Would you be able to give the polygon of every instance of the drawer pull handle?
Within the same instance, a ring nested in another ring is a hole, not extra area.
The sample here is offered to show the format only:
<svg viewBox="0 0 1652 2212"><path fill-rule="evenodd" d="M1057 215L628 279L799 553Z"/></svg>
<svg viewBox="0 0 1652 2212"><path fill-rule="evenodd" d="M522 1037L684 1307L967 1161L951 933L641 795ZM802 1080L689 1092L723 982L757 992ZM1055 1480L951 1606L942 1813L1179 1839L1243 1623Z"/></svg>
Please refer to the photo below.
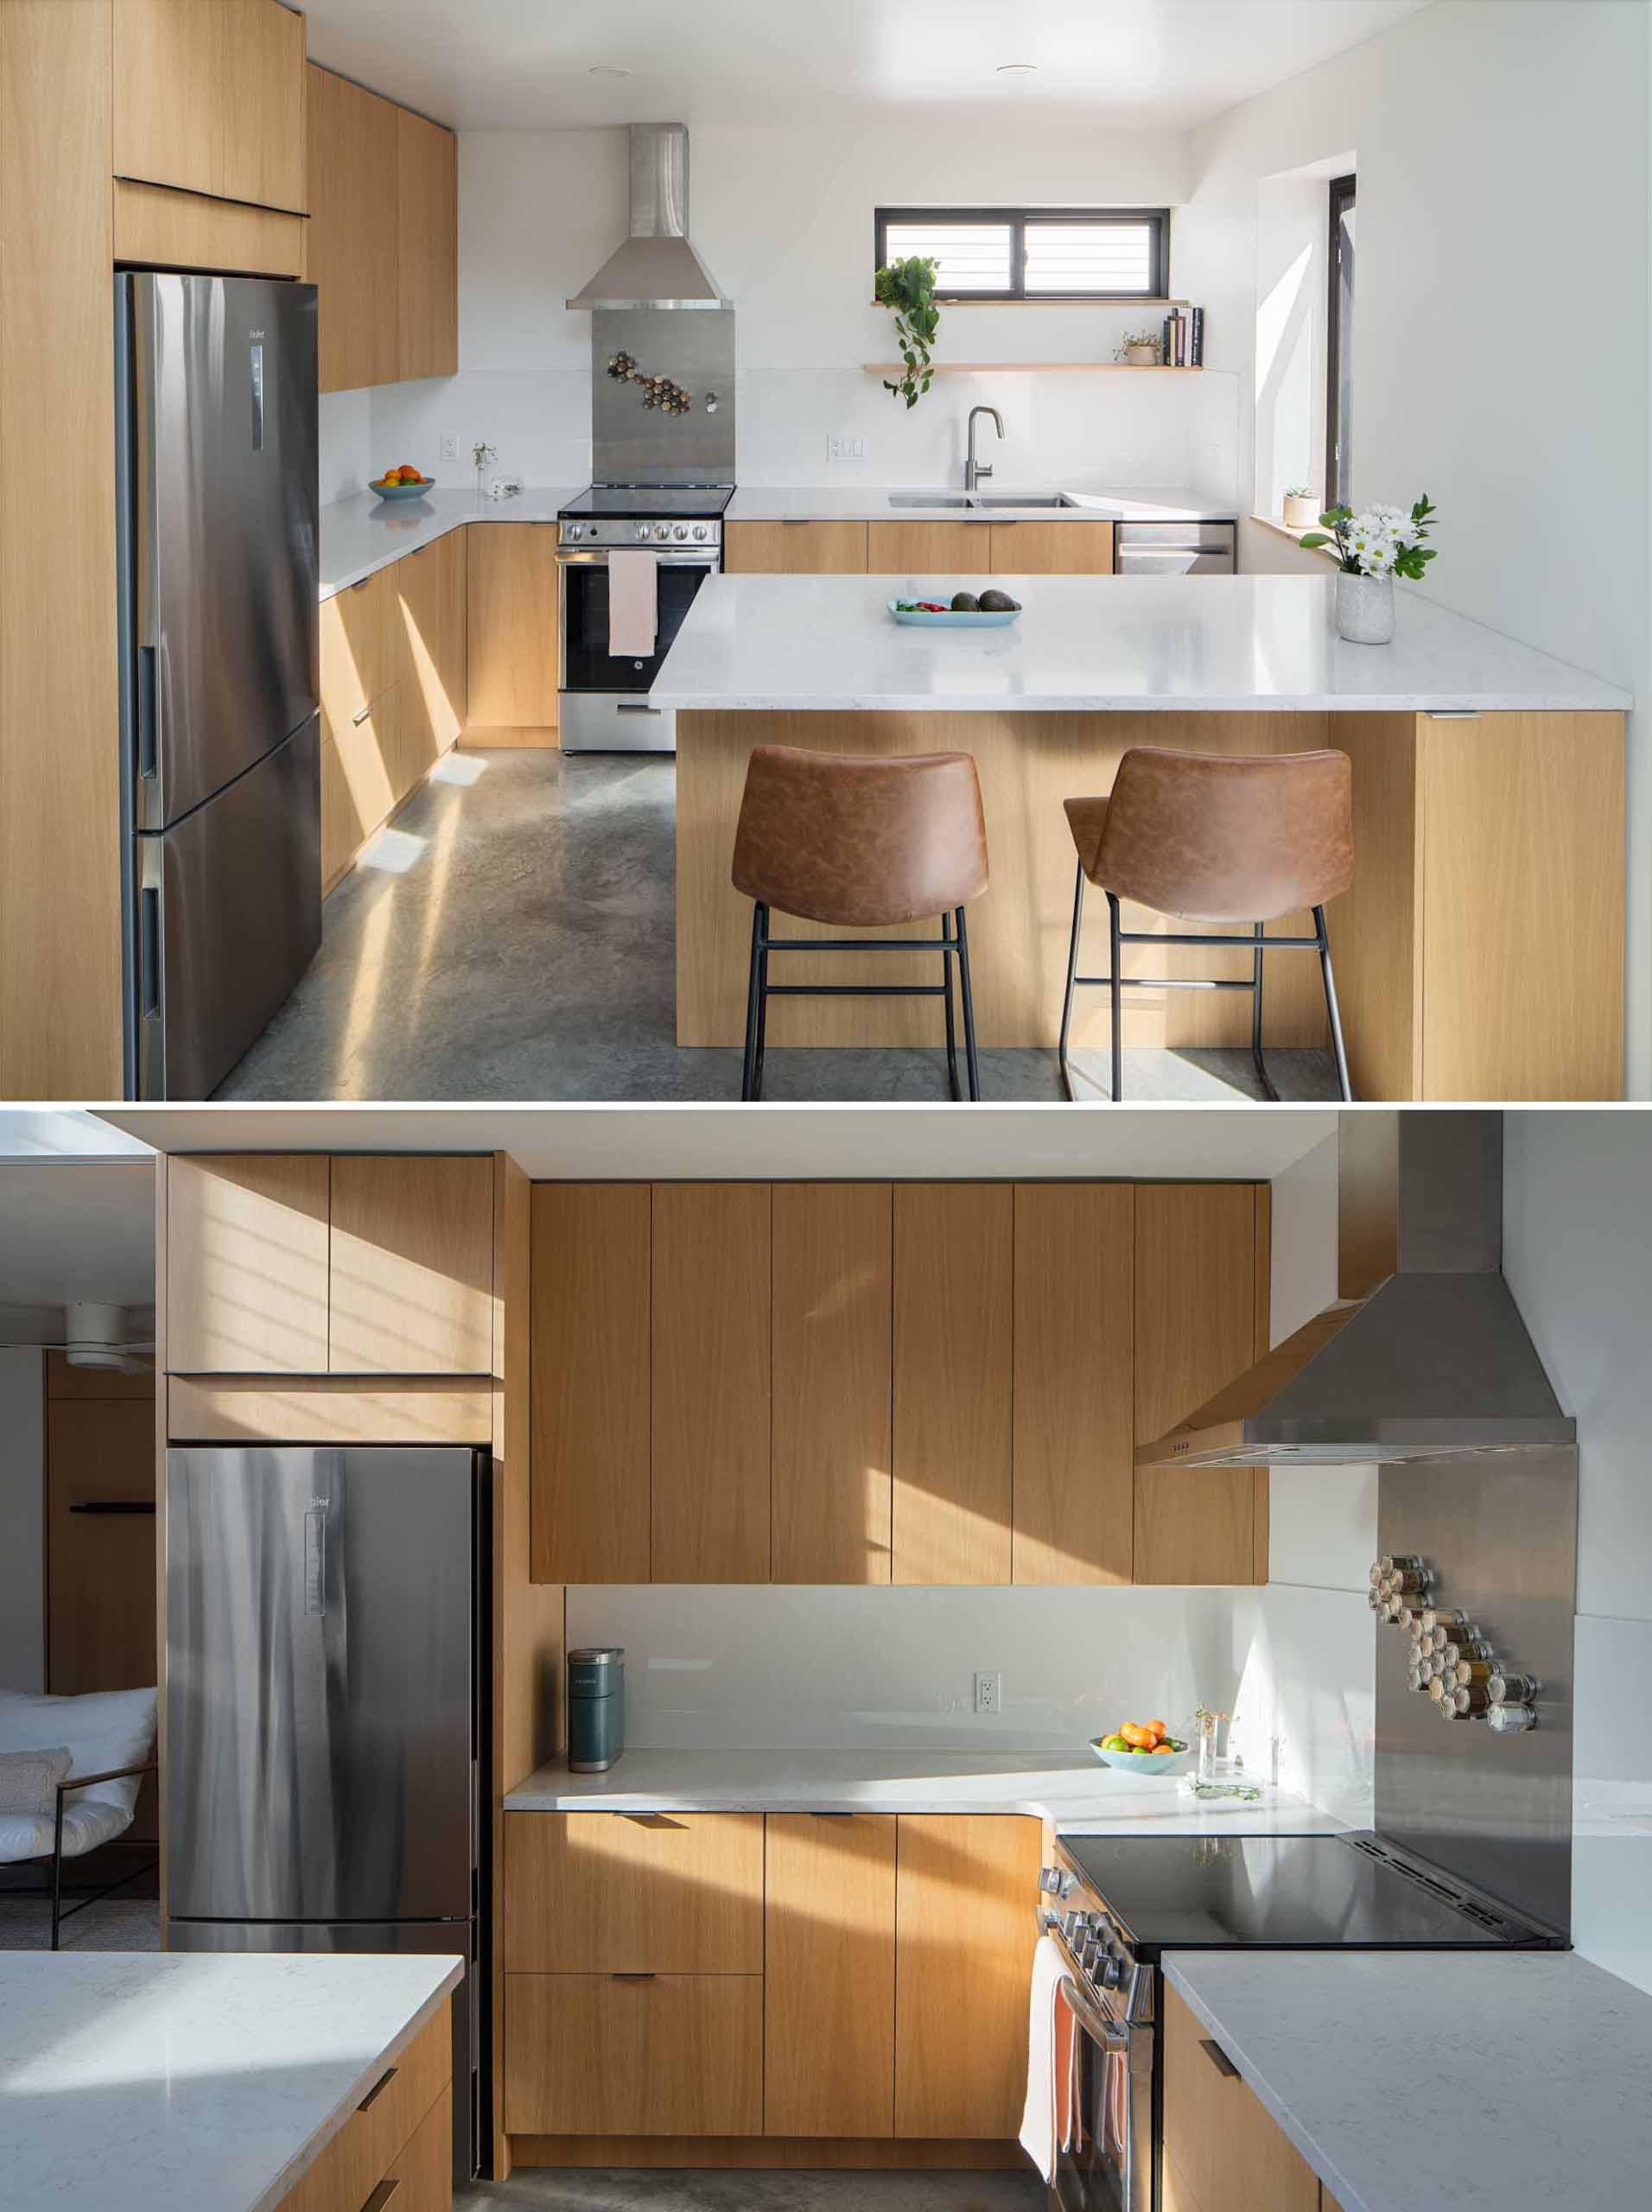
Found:
<svg viewBox="0 0 1652 2212"><path fill-rule="evenodd" d="M1201 2039L1200 2047L1224 2078L1239 2079L1239 2070L1215 2040Z"/></svg>
<svg viewBox="0 0 1652 2212"><path fill-rule="evenodd" d="M362 2206L361 2212L384 2212L401 2186L400 2177L387 2177L378 2184Z"/></svg>
<svg viewBox="0 0 1652 2212"><path fill-rule="evenodd" d="M611 1978L618 1981L631 1982L651 1982L658 1977L653 1972L627 1972L614 1974Z"/></svg>
<svg viewBox="0 0 1652 2212"><path fill-rule="evenodd" d="M358 591L365 588L373 580L371 575L359 580L348 588Z"/></svg>
<svg viewBox="0 0 1652 2212"><path fill-rule="evenodd" d="M353 715L352 718L353 726L360 726L372 713L372 703L369 702Z"/></svg>
<svg viewBox="0 0 1652 2212"><path fill-rule="evenodd" d="M388 2086L397 2072L397 2068L392 2064L384 2074L362 2101L359 2109L364 2111L372 2106Z"/></svg>

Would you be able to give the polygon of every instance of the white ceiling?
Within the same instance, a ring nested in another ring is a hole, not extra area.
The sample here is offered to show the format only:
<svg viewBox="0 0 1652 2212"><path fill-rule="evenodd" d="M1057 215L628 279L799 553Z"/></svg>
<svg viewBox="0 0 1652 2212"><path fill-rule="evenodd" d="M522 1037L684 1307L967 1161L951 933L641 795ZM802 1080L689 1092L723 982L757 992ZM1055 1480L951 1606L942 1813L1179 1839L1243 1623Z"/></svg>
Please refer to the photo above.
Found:
<svg viewBox="0 0 1652 2212"><path fill-rule="evenodd" d="M509 1152L533 1179L964 1179L1019 1177L1238 1177L1272 1179L1336 1130L1334 1109L1158 1106L1146 1109L983 1108L947 1115L943 1144L935 1108L820 1109L767 1106L755 1114L736 1107L401 1108L223 1108L108 1109L105 1118L167 1153L234 1149L414 1152Z"/></svg>
<svg viewBox="0 0 1652 2212"><path fill-rule="evenodd" d="M568 127L652 119L740 124L842 102L1036 113L1128 128L1187 127L1385 29L1428 0L306 0L311 56L460 129ZM1000 63L1033 61L1032 76L999 76ZM589 75L600 64L632 72L618 82Z"/></svg>
<svg viewBox="0 0 1652 2212"><path fill-rule="evenodd" d="M149 1158L139 1160L0 1160L0 1306L54 1306L81 1300L140 1306L150 1305L155 1296L154 1169Z"/></svg>

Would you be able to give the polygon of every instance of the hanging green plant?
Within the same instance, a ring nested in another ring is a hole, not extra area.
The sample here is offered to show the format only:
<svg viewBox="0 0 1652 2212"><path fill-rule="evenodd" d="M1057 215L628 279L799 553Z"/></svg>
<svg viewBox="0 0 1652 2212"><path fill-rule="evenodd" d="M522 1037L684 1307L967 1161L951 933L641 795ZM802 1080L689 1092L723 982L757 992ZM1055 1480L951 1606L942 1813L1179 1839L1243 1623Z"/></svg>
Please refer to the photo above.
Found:
<svg viewBox="0 0 1652 2212"><path fill-rule="evenodd" d="M909 411L930 388L932 377L931 348L938 327L938 310L933 300L937 264L933 258L913 257L879 268L874 282L877 302L895 311L895 337L905 364L905 372L897 383L885 379L885 389L904 397Z"/></svg>

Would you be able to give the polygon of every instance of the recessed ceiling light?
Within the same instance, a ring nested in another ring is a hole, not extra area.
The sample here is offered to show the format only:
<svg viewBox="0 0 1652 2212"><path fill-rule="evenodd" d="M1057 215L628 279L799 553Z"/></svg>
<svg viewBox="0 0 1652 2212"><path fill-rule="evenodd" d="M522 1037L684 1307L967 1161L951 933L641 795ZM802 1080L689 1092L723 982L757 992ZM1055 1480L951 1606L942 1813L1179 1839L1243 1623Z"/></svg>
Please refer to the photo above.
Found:
<svg viewBox="0 0 1652 2212"><path fill-rule="evenodd" d="M596 78L607 79L622 79L630 78L633 73L629 67L615 65L593 65L587 73Z"/></svg>
<svg viewBox="0 0 1652 2212"><path fill-rule="evenodd" d="M1019 75L1036 73L1039 65L1026 61L1016 61L996 66L996 73Z"/></svg>

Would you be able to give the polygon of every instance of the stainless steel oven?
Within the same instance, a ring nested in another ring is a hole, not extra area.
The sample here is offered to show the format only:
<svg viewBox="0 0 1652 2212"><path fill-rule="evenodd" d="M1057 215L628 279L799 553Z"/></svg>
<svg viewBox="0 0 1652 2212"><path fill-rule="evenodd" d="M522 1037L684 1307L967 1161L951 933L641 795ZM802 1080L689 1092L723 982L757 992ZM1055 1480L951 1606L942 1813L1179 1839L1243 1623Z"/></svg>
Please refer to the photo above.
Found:
<svg viewBox="0 0 1652 2212"><path fill-rule="evenodd" d="M1066 2141L1058 2145L1050 2212L1151 2212L1155 2202L1156 1973L1134 1958L1098 1900L1083 1892L1069 1868L1051 1868L1040 1878L1045 1891L1064 1899L1080 1889L1081 1904L1070 1910L1040 1912L1040 1926L1056 1942L1068 1969L1062 1988L1076 2022L1071 2124Z"/></svg>
<svg viewBox="0 0 1652 2212"><path fill-rule="evenodd" d="M664 519L639 511L633 499L626 515L567 513L559 521L561 644L560 740L563 751L674 751L674 715L650 702L649 690L702 582L721 565L721 521L702 509L695 519ZM635 553L647 555L654 567L653 648L646 653L614 654L610 641L610 562ZM651 497L660 508L683 496L657 489Z"/></svg>

